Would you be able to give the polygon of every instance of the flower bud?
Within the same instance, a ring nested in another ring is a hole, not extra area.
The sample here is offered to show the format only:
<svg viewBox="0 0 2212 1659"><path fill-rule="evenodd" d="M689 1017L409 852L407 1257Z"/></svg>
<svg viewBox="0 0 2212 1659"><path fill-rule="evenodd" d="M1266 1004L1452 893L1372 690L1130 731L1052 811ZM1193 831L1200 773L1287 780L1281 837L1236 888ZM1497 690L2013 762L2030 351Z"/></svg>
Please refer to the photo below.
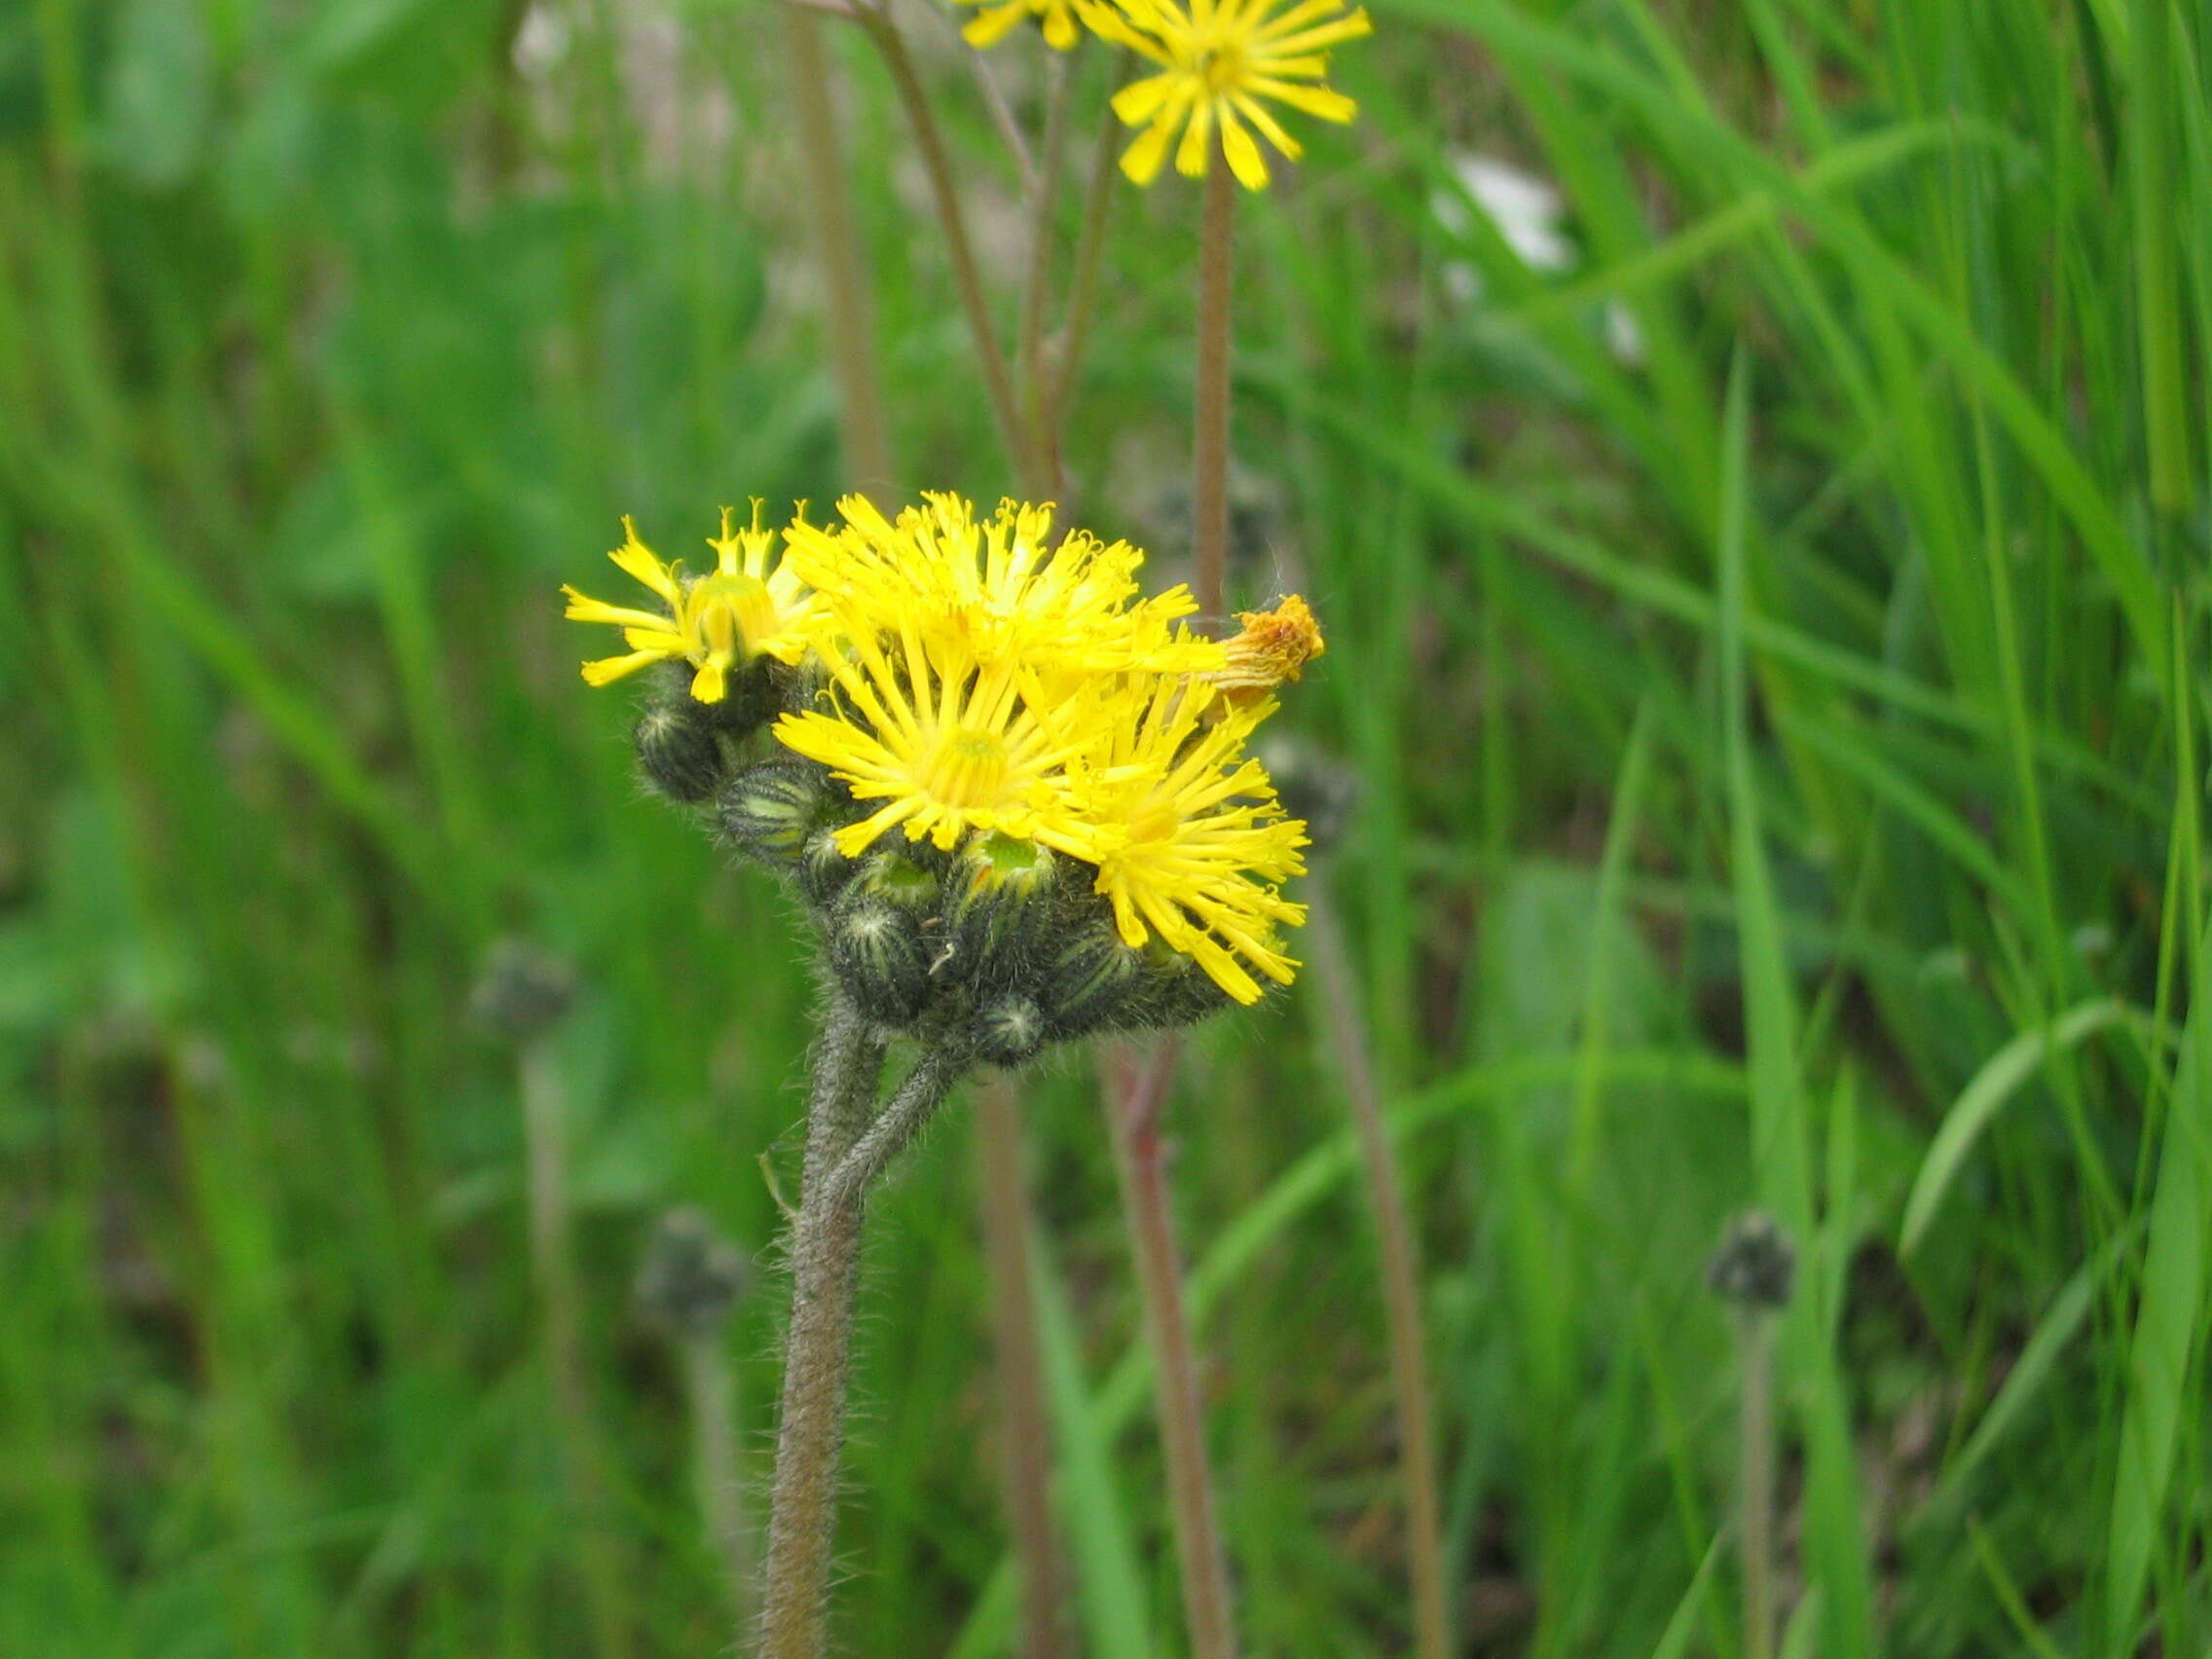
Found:
<svg viewBox="0 0 2212 1659"><path fill-rule="evenodd" d="M1053 935L1064 864L1051 849L1040 843L992 832L973 837L960 852L948 873L949 899L945 917L950 936L970 973L987 975L1001 983L1029 978L1032 964L1050 945Z"/></svg>
<svg viewBox="0 0 2212 1659"><path fill-rule="evenodd" d="M739 848L778 871L796 870L810 836L823 822L830 806L828 779L820 767L797 758L760 762L744 768L719 795L717 808L723 832Z"/></svg>
<svg viewBox="0 0 2212 1659"><path fill-rule="evenodd" d="M725 767L719 742L710 723L692 712L699 705L673 701L648 707L640 718L632 735L641 769L655 788L678 802L694 803L704 800L719 787Z"/></svg>
<svg viewBox="0 0 2212 1659"><path fill-rule="evenodd" d="M1119 1027L1119 1015L1137 990L1144 972L1144 954L1125 945L1116 934L1111 917L1102 906L1068 932L1041 977L1044 987L1043 1004L1055 1038L1073 1038Z"/></svg>
<svg viewBox="0 0 2212 1659"><path fill-rule="evenodd" d="M567 964L512 937L498 941L492 949L470 994L469 1012L473 1020L488 1032L519 1042L533 1038L555 1024L566 1014L575 995L575 979Z"/></svg>
<svg viewBox="0 0 2212 1659"><path fill-rule="evenodd" d="M860 862L854 891L918 916L927 917L935 911L940 894L939 876L919 863L893 851L877 851Z"/></svg>
<svg viewBox="0 0 2212 1659"><path fill-rule="evenodd" d="M731 672L725 677L723 697L712 704L697 704L702 721L713 729L742 740L761 728L779 712L789 671L772 659L760 655Z"/></svg>
<svg viewBox="0 0 2212 1659"><path fill-rule="evenodd" d="M971 1034L977 1054L987 1063L1008 1068L1018 1067L1036 1056L1049 1036L1046 1018L1037 1002L1026 995L1009 994L985 1003L975 1014Z"/></svg>
<svg viewBox="0 0 2212 1659"><path fill-rule="evenodd" d="M934 987L931 973L933 954L925 935L923 914L865 889L857 880L837 903L830 918L826 937L830 966L858 1008L875 1023L896 1026L911 1023L927 1004Z"/></svg>
<svg viewBox="0 0 2212 1659"><path fill-rule="evenodd" d="M657 1224L633 1286L634 1304L646 1318L679 1336L713 1336L721 1330L736 1300L750 1287L754 1277L753 1266L718 1230L702 1210L687 1207L667 1211Z"/></svg>
<svg viewBox="0 0 2212 1659"><path fill-rule="evenodd" d="M1135 985L1119 1011L1116 1029L1174 1029L1190 1025L1235 1007L1234 1001L1192 957L1168 947L1156 936L1134 954L1141 960Z"/></svg>
<svg viewBox="0 0 2212 1659"><path fill-rule="evenodd" d="M1791 1300L1796 1261L1792 1241L1776 1220L1761 1212L1750 1211L1732 1220L1719 1247L1708 1265L1708 1283L1716 1294L1749 1309L1780 1309Z"/></svg>

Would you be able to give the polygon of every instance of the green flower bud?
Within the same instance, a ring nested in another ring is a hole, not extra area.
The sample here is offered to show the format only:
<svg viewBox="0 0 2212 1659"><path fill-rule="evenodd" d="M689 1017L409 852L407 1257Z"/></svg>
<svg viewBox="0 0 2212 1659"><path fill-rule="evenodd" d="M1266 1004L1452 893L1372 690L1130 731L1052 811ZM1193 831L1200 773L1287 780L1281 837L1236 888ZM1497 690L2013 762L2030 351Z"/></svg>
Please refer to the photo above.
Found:
<svg viewBox="0 0 2212 1659"><path fill-rule="evenodd" d="M1188 1026L1237 1005L1193 958L1167 946L1155 936L1138 954L1143 961L1137 986L1120 1013L1121 1029L1169 1029Z"/></svg>
<svg viewBox="0 0 2212 1659"><path fill-rule="evenodd" d="M878 850L860 862L854 891L873 898L919 916L929 916L936 908L940 889L938 875L922 865L896 852Z"/></svg>
<svg viewBox="0 0 2212 1659"><path fill-rule="evenodd" d="M991 1064L1008 1068L1017 1067L1034 1058L1044 1046L1050 1034L1044 1014L1035 999L1014 993L992 1000L978 1009L972 1024L972 1037L977 1056Z"/></svg>
<svg viewBox="0 0 2212 1659"><path fill-rule="evenodd" d="M831 804L827 776L820 767L799 759L764 761L744 768L719 795L717 808L723 833L742 850L781 872L798 869L810 835L827 818Z"/></svg>
<svg viewBox="0 0 2212 1659"><path fill-rule="evenodd" d="M1061 943L1040 977L1044 988L1042 1000L1054 1038L1072 1038L1120 1027L1119 1016L1139 988L1145 970L1145 954L1123 943L1102 904L1062 936Z"/></svg>
<svg viewBox="0 0 2212 1659"><path fill-rule="evenodd" d="M725 768L719 739L708 723L690 712L700 705L671 702L648 707L638 720L633 736L640 766L653 786L675 800L693 804L708 798L719 785Z"/></svg>
<svg viewBox="0 0 2212 1659"><path fill-rule="evenodd" d="M925 936L923 914L868 892L856 882L840 899L830 917L827 944L831 968L860 1010L870 1019L882 1025L903 1026L914 1020L928 1003L934 987L931 973L933 954Z"/></svg>
<svg viewBox="0 0 2212 1659"><path fill-rule="evenodd" d="M798 874L801 889L813 903L828 906L834 902L861 867L863 861L844 854L835 843L837 826L833 818L815 829L808 834L799 856Z"/></svg>
<svg viewBox="0 0 2212 1659"><path fill-rule="evenodd" d="M1064 861L1043 844L993 832L975 836L962 848L947 876L951 895L945 917L952 940L971 974L982 974L1003 984L1030 978L1034 963L1050 949L1055 933Z"/></svg>

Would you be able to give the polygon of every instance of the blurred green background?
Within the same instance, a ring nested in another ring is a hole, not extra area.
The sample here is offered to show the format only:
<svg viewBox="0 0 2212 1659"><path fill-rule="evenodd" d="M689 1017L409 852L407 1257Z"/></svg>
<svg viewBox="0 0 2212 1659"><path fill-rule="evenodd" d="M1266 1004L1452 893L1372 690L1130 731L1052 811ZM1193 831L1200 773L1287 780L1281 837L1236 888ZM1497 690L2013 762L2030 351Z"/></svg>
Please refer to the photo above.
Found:
<svg viewBox="0 0 2212 1659"><path fill-rule="evenodd" d="M2208 1644L2205 1330L2212 1228L2212 1051L2202 865L2212 288L2212 18L2188 0L1381 0L1376 39L1337 55L1363 117L1240 216L1237 589L1305 588L1331 641L1281 720L1357 771L1362 808L1320 872L1347 914L1424 1250L1456 1641L1467 1655L1734 1655L1735 1340L1702 1274L1725 1217L1756 1202L1796 1234L1804 1264L1781 1342L1783 1596L1801 1655L2184 1654ZM573 965L577 1004L535 1052L570 1131L588 1379L630 1651L727 1652L728 1617L693 1507L680 1367L629 1294L654 1217L687 1203L765 1259L794 1169L809 981L790 906L633 780L624 693L586 691L556 584L608 592L619 512L673 556L746 495L829 500L844 489L782 34L767 7L681 0L0 0L0 1653L20 1658L597 1654L537 1334L515 1051L465 1015L493 940L519 935ZM1408 1650L1381 1295L1334 1063L1310 984L1196 1040L1171 1115L1214 1450L1248 1651L1305 1659ZM1011 1652L970 1115L953 1113L874 1210L839 1633L856 1655ZM1155 1436L1129 1373L1134 1294L1090 1071L1071 1058L1026 1088L1074 1651L1132 1659L1182 1643ZM1082 519L1181 574L1195 191L1122 191L1066 448ZM901 490L1007 490L921 181L880 64L832 29ZM900 1L952 142L1004 326L1026 245L1013 172L946 13ZM745 1458L763 1472L781 1315L772 1266L728 1332ZM1043 50L1025 33L988 60L1015 120L1037 121ZM1108 67L1093 48L1075 83L1086 155Z"/></svg>

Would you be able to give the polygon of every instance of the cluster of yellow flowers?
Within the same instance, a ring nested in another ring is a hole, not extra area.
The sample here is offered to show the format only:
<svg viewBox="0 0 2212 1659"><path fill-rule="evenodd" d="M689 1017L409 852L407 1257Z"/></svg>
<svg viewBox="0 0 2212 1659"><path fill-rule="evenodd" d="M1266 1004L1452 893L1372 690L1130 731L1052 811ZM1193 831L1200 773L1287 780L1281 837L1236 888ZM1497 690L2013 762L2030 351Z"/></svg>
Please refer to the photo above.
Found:
<svg viewBox="0 0 2212 1659"><path fill-rule="evenodd" d="M1305 920L1279 884L1303 870L1304 825L1284 816L1265 770L1244 753L1247 739L1277 707L1269 693L1324 648L1310 610L1295 596L1242 618L1244 632L1221 643L1193 634L1184 620L1196 607L1182 586L1145 598L1136 575L1144 555L1124 540L1107 544L1081 531L1054 539L1051 507L1006 502L980 522L969 501L940 493L888 519L863 497L846 498L836 526L811 525L801 511L783 531L779 560L758 521L734 535L726 509L714 571L692 578L654 556L631 530L611 559L661 598L668 615L609 606L568 589L570 618L623 627L629 653L584 664L585 680L600 685L665 658L691 665L690 696L718 704L736 671L760 656L818 672L820 686L776 719L772 735L787 749L829 769L865 814L836 830L836 849L855 858L894 829L943 851L977 833L1033 841L1091 866L1124 943L1135 948L1154 937L1196 961L1228 995L1248 1004L1262 994L1255 973L1287 984L1296 966L1280 949L1279 929Z"/></svg>
<svg viewBox="0 0 2212 1659"><path fill-rule="evenodd" d="M1269 99L1334 123L1348 123L1356 113L1354 101L1325 86L1328 49L1373 32L1364 7L1347 11L1342 0L962 0L982 8L964 32L977 48L994 45L1026 17L1036 16L1051 46L1064 52L1079 43L1085 27L1103 40L1130 49L1156 70L1121 90L1112 104L1123 123L1145 129L1124 157L1124 171L1140 186L1157 178L1173 143L1177 170L1187 176L1202 176L1210 164L1216 136L1233 174L1248 189L1264 188L1271 176L1253 130L1290 160L1299 159L1302 148L1264 105Z"/></svg>

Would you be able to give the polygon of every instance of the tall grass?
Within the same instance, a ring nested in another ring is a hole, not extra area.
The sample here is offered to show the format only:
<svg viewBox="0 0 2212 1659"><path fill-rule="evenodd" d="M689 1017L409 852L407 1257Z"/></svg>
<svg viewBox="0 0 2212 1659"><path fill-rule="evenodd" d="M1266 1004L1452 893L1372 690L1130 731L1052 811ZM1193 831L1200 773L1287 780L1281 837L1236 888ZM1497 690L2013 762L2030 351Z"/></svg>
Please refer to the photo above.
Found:
<svg viewBox="0 0 2212 1659"><path fill-rule="evenodd" d="M2200 1652L2209 1641L2204 1353L2212 1130L2202 827L2212 340L2212 25L2181 0L1379 1L1376 43L1338 65L1366 112L1241 227L1236 595L1255 600L1302 569L1332 639L1298 719L1362 772L1364 807L1335 868L1421 1235L1459 1645L1475 1653L1736 1655L1731 1337L1700 1275L1724 1217L1756 1201L1797 1236L1801 1289L1777 1337L1785 1651L1829 1655ZM779 32L747 7L43 0L0 12L0 1653L541 1657L594 1650L534 1308L513 1060L460 1016L493 940L522 933L582 965L585 992L553 1050L568 1102L582 1343L636 1652L722 1651L726 1598L689 1489L682 1378L625 1302L652 1216L690 1201L758 1251L795 1183L805 974L773 897L633 787L616 706L581 695L553 600L629 511L674 551L722 500L833 495L843 484ZM1394 1653L1410 1642L1374 1251L1317 1014L1200 1034L1169 1124L1239 1617L1255 1653ZM989 1293L954 1119L891 1191L869 1261L840 1639L854 1653L1007 1653L1014 1614L985 1353ZM1040 1229L1034 1259L1074 1629L1097 1655L1173 1652L1177 1591L1107 1148L1080 1067L1026 1083ZM1064 458L1088 522L1176 557L1195 201L1166 189L1118 202ZM901 169L897 92L864 46L834 29L895 449L917 482L1006 489L920 178ZM969 193L981 276L1012 337L1019 190L940 17L904 15ZM1556 182L1577 266L1532 270L1452 166L1476 150ZM742 1308L730 1347L756 1474L774 1399L773 1295ZM1042 115L1041 53L994 56L1017 115Z"/></svg>

